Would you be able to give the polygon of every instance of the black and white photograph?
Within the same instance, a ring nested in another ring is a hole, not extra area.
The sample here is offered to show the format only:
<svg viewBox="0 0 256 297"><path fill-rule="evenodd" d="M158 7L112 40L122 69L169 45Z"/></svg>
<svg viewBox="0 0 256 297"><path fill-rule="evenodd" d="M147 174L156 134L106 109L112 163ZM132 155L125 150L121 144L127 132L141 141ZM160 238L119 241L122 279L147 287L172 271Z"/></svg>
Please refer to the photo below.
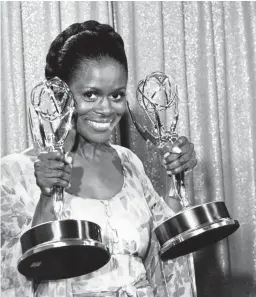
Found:
<svg viewBox="0 0 256 297"><path fill-rule="evenodd" d="M1 1L1 220L1 297L256 297L256 1L34 1Z"/></svg>

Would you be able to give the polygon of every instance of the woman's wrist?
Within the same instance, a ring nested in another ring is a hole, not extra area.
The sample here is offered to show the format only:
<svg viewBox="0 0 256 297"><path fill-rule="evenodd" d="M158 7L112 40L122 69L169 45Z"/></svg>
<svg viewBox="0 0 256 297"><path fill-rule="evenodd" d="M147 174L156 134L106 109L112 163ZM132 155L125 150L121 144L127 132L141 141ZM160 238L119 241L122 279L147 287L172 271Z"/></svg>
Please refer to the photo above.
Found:
<svg viewBox="0 0 256 297"><path fill-rule="evenodd" d="M41 193L39 201L36 207L36 208L32 222L32 227L36 225L51 221L56 220L56 217L54 213L53 204L53 198L42 193Z"/></svg>

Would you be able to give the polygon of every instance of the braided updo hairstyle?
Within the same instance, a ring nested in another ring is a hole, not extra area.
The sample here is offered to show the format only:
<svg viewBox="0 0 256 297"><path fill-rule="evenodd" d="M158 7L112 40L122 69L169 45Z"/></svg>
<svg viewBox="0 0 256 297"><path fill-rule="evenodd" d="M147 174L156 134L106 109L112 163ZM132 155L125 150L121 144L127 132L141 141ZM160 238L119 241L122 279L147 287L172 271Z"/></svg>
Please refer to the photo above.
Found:
<svg viewBox="0 0 256 297"><path fill-rule="evenodd" d="M108 57L113 59L120 63L124 68L126 72L128 72L127 59L124 48L124 43L120 35L110 26L105 24L101 24L95 21L85 21L87 22L73 24L57 36L51 45L48 53L46 59L45 76L47 80L57 76L66 82L68 82L71 77L74 70L76 70L81 61L90 60L98 60L105 57Z"/></svg>

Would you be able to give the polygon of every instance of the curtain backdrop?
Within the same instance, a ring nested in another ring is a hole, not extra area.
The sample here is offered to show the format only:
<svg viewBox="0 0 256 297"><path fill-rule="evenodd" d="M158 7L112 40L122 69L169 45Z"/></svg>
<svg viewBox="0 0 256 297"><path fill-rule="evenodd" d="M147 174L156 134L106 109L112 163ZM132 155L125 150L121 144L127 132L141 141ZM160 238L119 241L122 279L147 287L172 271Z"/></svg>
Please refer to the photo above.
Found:
<svg viewBox="0 0 256 297"><path fill-rule="evenodd" d="M241 226L238 231L226 239L195 254L198 297L256 297L256 291L256 154L256 2L250 2L101 2L43 2L37 1L36 2L1 2L1 73L2 96L1 101L1 156L26 149L31 143L27 117L27 108L30 101L30 93L35 84L44 79L45 57L51 42L59 32L74 22L81 22L92 19L114 26L124 39L129 63L129 82L128 95L131 102L135 101L135 92L138 81L155 70L160 70L172 75L179 86L180 104L180 118L178 124L178 134L186 136L194 143L198 159L198 164L189 180L188 194L193 204L219 200L224 200L232 217L239 220ZM126 114L113 140L132 149L143 161L147 172L159 193L164 195L166 186L159 173L163 176L155 151L151 144L146 144L134 128L128 115Z"/></svg>

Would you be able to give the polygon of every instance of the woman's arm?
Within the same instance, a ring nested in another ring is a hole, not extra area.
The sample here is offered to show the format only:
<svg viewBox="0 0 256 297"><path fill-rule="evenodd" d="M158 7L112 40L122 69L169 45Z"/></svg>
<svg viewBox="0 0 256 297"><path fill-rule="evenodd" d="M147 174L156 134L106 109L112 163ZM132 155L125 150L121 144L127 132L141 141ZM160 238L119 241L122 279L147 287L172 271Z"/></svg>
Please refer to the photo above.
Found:
<svg viewBox="0 0 256 297"><path fill-rule="evenodd" d="M32 222L32 227L46 222L53 221L57 219L54 213L53 208L53 198L45 195L41 193L40 198L35 211Z"/></svg>

